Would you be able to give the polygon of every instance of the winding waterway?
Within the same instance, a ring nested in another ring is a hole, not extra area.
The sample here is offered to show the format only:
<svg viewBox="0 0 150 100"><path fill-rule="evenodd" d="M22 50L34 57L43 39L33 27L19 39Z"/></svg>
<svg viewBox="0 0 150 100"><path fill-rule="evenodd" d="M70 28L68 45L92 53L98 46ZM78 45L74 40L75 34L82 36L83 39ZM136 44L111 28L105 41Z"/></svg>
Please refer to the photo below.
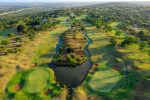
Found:
<svg viewBox="0 0 150 100"><path fill-rule="evenodd" d="M75 67L65 66L64 67L56 66L52 61L49 65L54 71L55 72L56 80L61 84L65 85L69 88L73 88L81 84L84 80L87 74L92 66L92 61L90 59L90 52L88 50L89 45L93 42L88 38L87 33L85 30L84 35L88 42L87 43L84 48L84 51L86 55L87 59L88 60L84 63ZM61 37L60 35L58 43L56 47L56 54L59 47L60 47L62 43Z"/></svg>

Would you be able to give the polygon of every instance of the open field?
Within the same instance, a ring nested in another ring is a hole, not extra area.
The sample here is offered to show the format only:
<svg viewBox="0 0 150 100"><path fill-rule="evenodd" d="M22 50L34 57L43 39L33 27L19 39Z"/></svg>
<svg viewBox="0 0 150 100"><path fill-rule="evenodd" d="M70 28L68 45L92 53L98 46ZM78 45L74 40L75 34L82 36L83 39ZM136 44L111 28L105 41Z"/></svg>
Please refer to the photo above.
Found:
<svg viewBox="0 0 150 100"><path fill-rule="evenodd" d="M59 25L54 28L56 30L51 30L51 29L45 32L42 32L37 35L34 41L29 41L31 42L26 43L26 45L22 46L22 51L18 53L14 54L10 54L5 56L1 56L0 59L3 62L1 63L0 64L0 88L1 88L0 92L0 96L3 96L3 93L6 85L12 76L13 75L17 72L16 67L18 65L23 69L28 69L38 65L46 64L51 61L50 57L54 52L56 44L57 44L58 38L57 36L61 33L65 31L67 28L67 27L60 25ZM36 64L36 60L37 62L40 56L40 63Z"/></svg>

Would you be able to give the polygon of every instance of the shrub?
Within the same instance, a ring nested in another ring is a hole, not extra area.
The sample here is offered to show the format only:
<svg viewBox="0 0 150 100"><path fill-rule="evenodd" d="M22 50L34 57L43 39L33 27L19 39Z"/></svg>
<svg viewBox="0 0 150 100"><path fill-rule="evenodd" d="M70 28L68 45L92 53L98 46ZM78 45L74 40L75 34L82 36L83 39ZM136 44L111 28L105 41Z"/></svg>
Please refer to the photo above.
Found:
<svg viewBox="0 0 150 100"><path fill-rule="evenodd" d="M116 38L114 37L113 36L110 40L110 42L114 47L117 43Z"/></svg>
<svg viewBox="0 0 150 100"><path fill-rule="evenodd" d="M16 42L21 42L21 38L17 37L16 40Z"/></svg>
<svg viewBox="0 0 150 100"><path fill-rule="evenodd" d="M17 47L21 47L22 45L23 44L19 43L15 46Z"/></svg>
<svg viewBox="0 0 150 100"><path fill-rule="evenodd" d="M67 61L71 63L72 65L76 65L77 64L77 60L74 58L72 58L72 54L67 54Z"/></svg>
<svg viewBox="0 0 150 100"><path fill-rule="evenodd" d="M9 40L5 39L6 40L2 40L1 43L3 45L7 45L9 42Z"/></svg>
<svg viewBox="0 0 150 100"><path fill-rule="evenodd" d="M10 33L6 36L9 37L13 37L15 35L12 33Z"/></svg>
<svg viewBox="0 0 150 100"><path fill-rule="evenodd" d="M1 49L5 49L7 47L5 45L1 45L0 47Z"/></svg>
<svg viewBox="0 0 150 100"><path fill-rule="evenodd" d="M7 52L10 53L16 53L17 51L13 49L7 49Z"/></svg>
<svg viewBox="0 0 150 100"><path fill-rule="evenodd" d="M123 47L129 44L133 43L137 44L138 43L138 39L135 37L131 36L127 36L127 38L126 36L124 40L121 44L122 48Z"/></svg>

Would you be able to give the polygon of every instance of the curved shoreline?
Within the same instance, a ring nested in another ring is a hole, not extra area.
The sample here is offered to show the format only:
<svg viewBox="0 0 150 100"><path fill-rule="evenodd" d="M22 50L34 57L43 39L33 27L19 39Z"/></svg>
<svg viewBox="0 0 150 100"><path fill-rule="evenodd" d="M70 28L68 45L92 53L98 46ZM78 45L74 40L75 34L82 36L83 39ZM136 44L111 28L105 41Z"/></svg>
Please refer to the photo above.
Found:
<svg viewBox="0 0 150 100"><path fill-rule="evenodd" d="M84 51L86 55L87 59L88 60L84 63L80 65L78 65L75 67L67 67L69 66L59 67L57 66L52 62L48 65L53 69L55 73L56 79L60 84L65 85L69 88L73 88L81 84L84 80L93 64L92 65L92 61L90 59L90 53L88 49L89 46L92 42L87 35L87 31L85 29L84 34L85 39L86 37L87 43L84 47ZM62 42L61 41L61 36L59 36L59 37L58 43L56 47L56 51L57 53L57 48L59 47Z"/></svg>

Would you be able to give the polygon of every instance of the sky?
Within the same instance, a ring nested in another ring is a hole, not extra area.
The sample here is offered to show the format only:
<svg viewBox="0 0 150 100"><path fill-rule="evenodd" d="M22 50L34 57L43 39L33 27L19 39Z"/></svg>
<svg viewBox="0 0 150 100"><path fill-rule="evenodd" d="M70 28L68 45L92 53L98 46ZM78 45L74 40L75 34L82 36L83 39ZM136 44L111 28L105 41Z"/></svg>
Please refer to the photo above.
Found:
<svg viewBox="0 0 150 100"><path fill-rule="evenodd" d="M0 2L112 2L125 1L150 1L150 0L0 0Z"/></svg>

